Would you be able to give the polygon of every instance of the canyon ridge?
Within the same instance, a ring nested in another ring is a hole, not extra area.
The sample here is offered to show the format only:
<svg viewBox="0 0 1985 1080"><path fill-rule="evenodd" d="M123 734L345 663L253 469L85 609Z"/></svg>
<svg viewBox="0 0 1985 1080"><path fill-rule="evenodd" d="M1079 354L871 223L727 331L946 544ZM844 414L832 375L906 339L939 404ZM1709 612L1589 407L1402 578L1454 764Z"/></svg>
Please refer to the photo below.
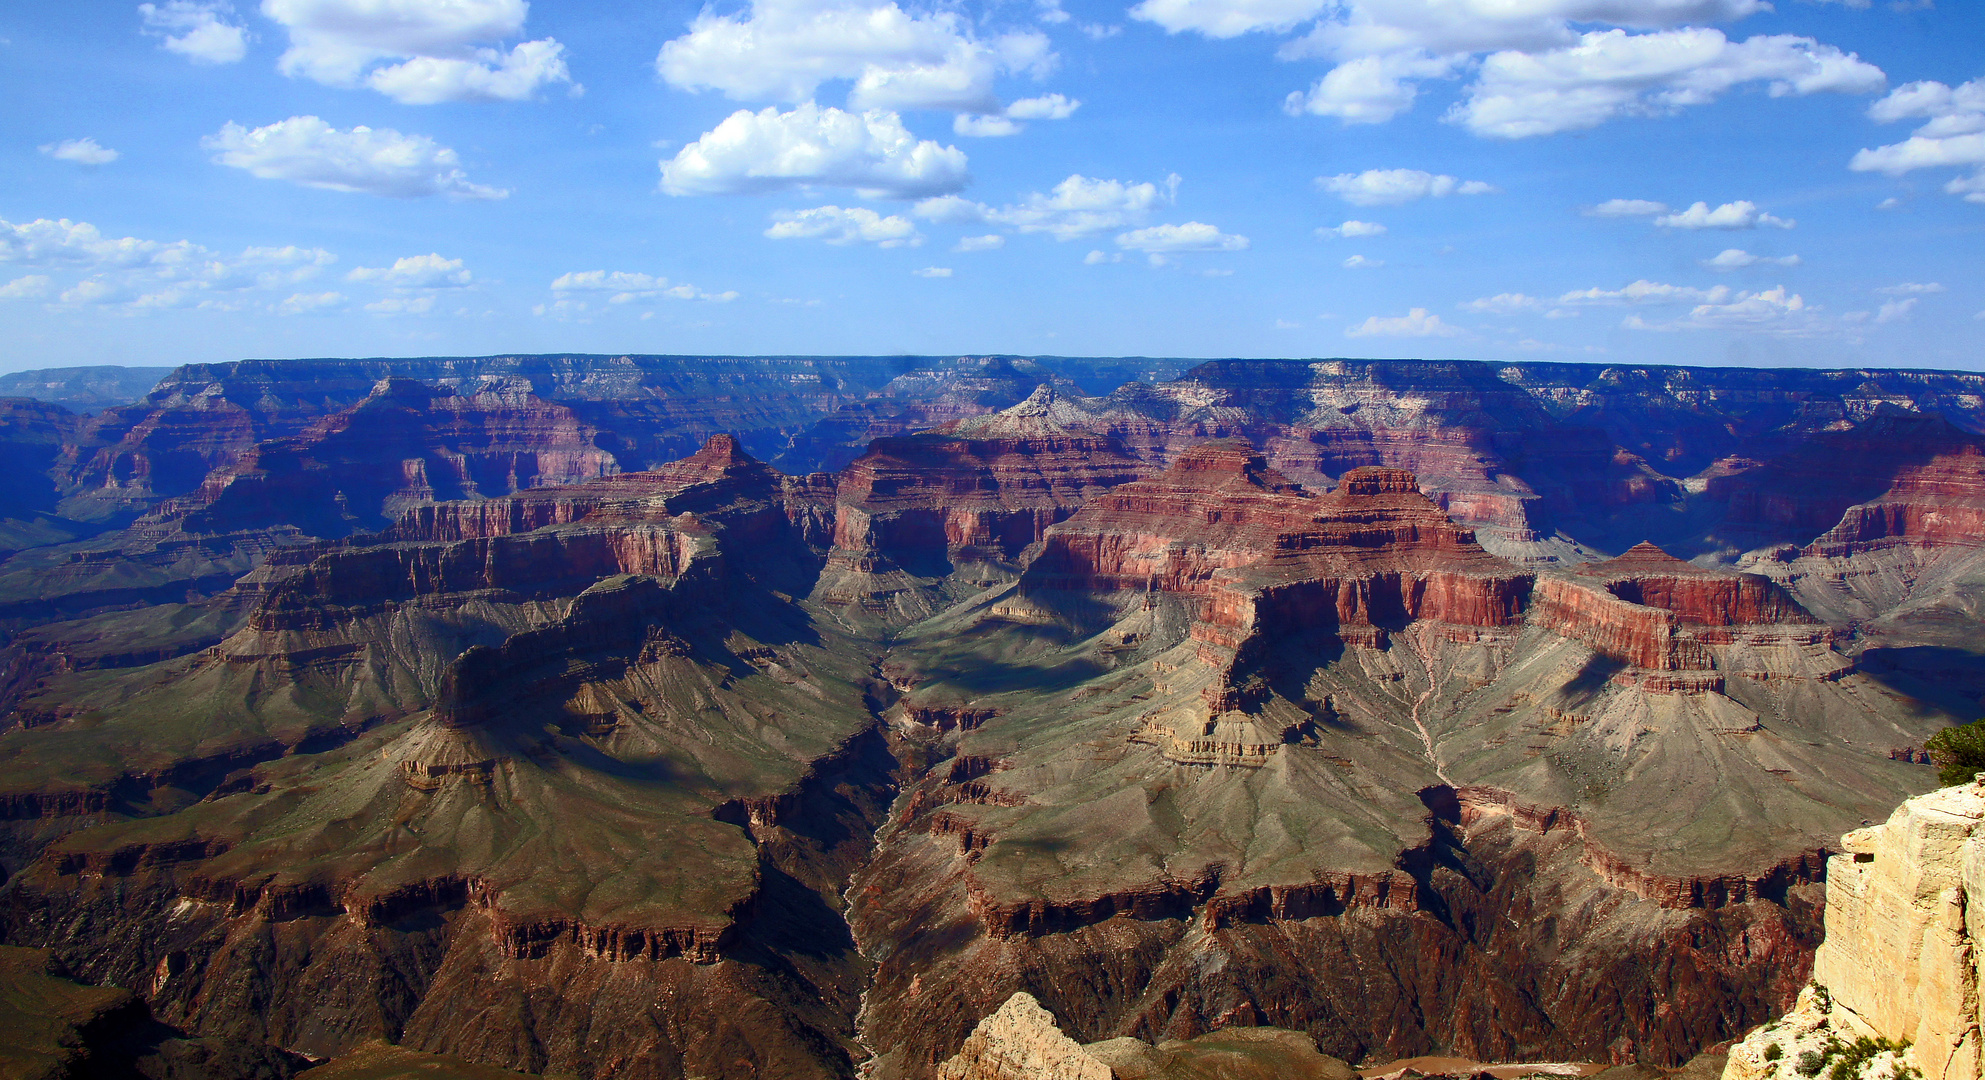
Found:
<svg viewBox="0 0 1985 1080"><path fill-rule="evenodd" d="M1979 715L1985 660L1976 643L1985 586L1985 376L1959 372L1774 370L1443 361L557 356L245 362L10 376L0 403L0 933L0 1059L32 1076L551 1075L586 1077L942 1077L996 1053L1076 1054L1032 1030L1150 1064L1157 1045L1269 1056L1322 1075L1423 1054L1677 1067L1791 1010L1811 978L1840 839L1939 786L1924 740Z"/></svg>

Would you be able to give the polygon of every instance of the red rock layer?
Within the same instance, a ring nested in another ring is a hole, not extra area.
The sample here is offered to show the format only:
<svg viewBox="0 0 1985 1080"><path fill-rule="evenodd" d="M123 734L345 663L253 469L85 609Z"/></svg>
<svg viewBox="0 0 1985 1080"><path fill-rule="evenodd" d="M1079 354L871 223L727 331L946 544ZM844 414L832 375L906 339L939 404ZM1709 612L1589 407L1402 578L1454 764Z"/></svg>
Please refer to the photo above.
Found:
<svg viewBox="0 0 1985 1080"><path fill-rule="evenodd" d="M1761 576L1706 569L1675 558L1656 546L1644 541L1615 559L1576 568L1581 575L1600 579L1607 590L1624 601L1670 611L1683 623L1702 626L1728 626L1774 623L1811 623L1816 621L1776 584Z"/></svg>
<svg viewBox="0 0 1985 1080"><path fill-rule="evenodd" d="M1985 513L1985 440L1954 427L1941 417L1891 410L1881 412L1849 430L1827 433L1762 466L1709 480L1708 496L1728 502L1728 520L1799 543L1838 547L1890 537L1911 537L1927 543L1965 541ZM1895 508L1866 510L1860 504Z"/></svg>
<svg viewBox="0 0 1985 1080"><path fill-rule="evenodd" d="M1574 579L1550 576L1537 580L1531 621L1589 646L1595 652L1636 667L1657 670L1699 670L1711 667L1710 654L1697 642L1679 635L1680 620L1673 612L1624 601L1601 587Z"/></svg>
<svg viewBox="0 0 1985 1080"><path fill-rule="evenodd" d="M222 532L280 522L297 525L318 536L335 536L395 519L405 506L442 500L499 496L530 487L570 483L620 471L614 456L598 446L599 433L570 410L518 390L493 390L463 396L405 379L388 378L360 403L320 420L296 435L261 442L206 478L194 495L162 508L164 516L180 518L191 532Z"/></svg>
<svg viewBox="0 0 1985 1080"><path fill-rule="evenodd" d="M1112 437L1066 428L1055 419L1056 396L1045 386L1026 402L1002 413L952 425L921 435L879 438L838 476L835 545L848 559L876 553L907 563L937 558L1008 561L1040 539L1047 527L1065 519L1096 494L1140 477L1150 470Z"/></svg>
<svg viewBox="0 0 1985 1080"><path fill-rule="evenodd" d="M1888 542L1907 542L1930 546L1976 547L1985 540L1985 443L1944 427L1928 433L1936 452L1928 461L1900 466L1885 492L1872 501L1847 508L1833 528L1809 545L1806 553L1831 556L1849 555Z"/></svg>
<svg viewBox="0 0 1985 1080"><path fill-rule="evenodd" d="M1614 560L1575 567L1572 576L1549 576L1538 580L1531 622L1586 644L1598 653L1642 669L1658 671L1704 671L1714 666L1708 646L1736 640L1726 628L1770 626L1816 627L1818 622L1775 584L1760 576L1703 568L1677 560L1652 544L1641 543ZM1643 684L1644 688L1665 690L1694 688L1680 684Z"/></svg>
<svg viewBox="0 0 1985 1080"><path fill-rule="evenodd" d="M1310 494L1267 466L1261 455L1241 444L1215 443L1192 448L1160 477L1129 484L1097 497L1070 521L1049 531L1044 550L1023 579L1023 589L1166 591L1205 597L1193 636L1230 650L1260 630L1389 625L1423 618L1474 626L1505 626L1520 621L1531 578L1481 550L1470 531L1456 526L1418 490L1413 474L1392 468L1353 469L1327 497Z"/></svg>

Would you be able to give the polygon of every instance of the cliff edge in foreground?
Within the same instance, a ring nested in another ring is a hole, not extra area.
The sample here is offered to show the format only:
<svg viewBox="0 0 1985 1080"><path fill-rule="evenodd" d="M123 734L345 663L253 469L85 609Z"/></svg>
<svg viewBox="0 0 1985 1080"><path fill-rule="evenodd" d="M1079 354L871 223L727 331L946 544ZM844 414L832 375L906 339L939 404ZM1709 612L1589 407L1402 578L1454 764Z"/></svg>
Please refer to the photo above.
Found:
<svg viewBox="0 0 1985 1080"><path fill-rule="evenodd" d="M1815 959L1814 982L1791 1014L1750 1034L1733 1049L1724 1080L1792 1080L1797 1077L1905 1077L1912 1068L1925 1080L1977 1080L1981 1075L1980 943L1985 924L1985 783L1974 782L1909 799L1884 824L1851 831L1842 838L1843 853L1828 860L1825 937Z"/></svg>

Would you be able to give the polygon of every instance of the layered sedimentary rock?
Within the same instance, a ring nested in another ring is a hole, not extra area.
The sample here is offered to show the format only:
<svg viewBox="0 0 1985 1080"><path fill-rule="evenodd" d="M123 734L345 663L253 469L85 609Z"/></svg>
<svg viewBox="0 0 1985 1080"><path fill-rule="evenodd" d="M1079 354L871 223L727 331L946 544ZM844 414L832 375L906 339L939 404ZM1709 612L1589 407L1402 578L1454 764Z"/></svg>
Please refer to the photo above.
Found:
<svg viewBox="0 0 1985 1080"><path fill-rule="evenodd" d="M1570 575L1545 577L1538 584L1533 622L1589 644L1597 653L1641 669L1664 672L1713 670L1712 646L1733 644L1742 633L1754 638L1773 636L1768 628L1789 627L1792 639L1808 644L1829 640L1814 618L1776 584L1761 576L1700 567L1676 559L1652 544L1641 543L1614 560L1574 567Z"/></svg>
<svg viewBox="0 0 1985 1080"><path fill-rule="evenodd" d="M1014 576L1019 556L1041 540L1048 527L1067 518L1097 494L1151 471L1111 436L1076 427L1083 415L1065 405L1053 386L1043 385L1031 397L1001 412L961 420L918 435L881 438L837 476L834 512L834 547L822 585L822 597L862 612L929 614L931 582L951 575L981 585Z"/></svg>
<svg viewBox="0 0 1985 1080"><path fill-rule="evenodd" d="M57 515L20 519L27 546L1 563L0 933L53 948L86 979L130 986L189 1033L336 1055L378 1040L498 1067L589 1076L848 1076L872 1052L875 1077L930 1076L1016 990L1035 994L1080 1041L1165 1046L1269 1024L1360 1061L1454 1048L1484 1060L1578 1057L1676 1064L1786 1006L1805 979L1819 928L1817 878L1839 831L1927 787L1923 737L1973 707L1908 681L1864 648L1879 627L1887 649L1941 618L1944 663L1963 648L1962 536L1967 450L1874 467L1843 556L1775 546L1741 563L1775 582L1729 572L1728 479L1763 473L1892 407L1945 407L1964 426L1977 377L1384 362L1208 363L1181 379L1111 386L1153 368L1128 361L517 357L185 368L139 406L47 423ZM1818 558L1894 585L1855 593L1881 623L1809 600Z"/></svg>
<svg viewBox="0 0 1985 1080"><path fill-rule="evenodd" d="M1813 978L1830 996L1832 1024L1850 1035L1880 1036L1910 1043L1905 1056L1929 1080L1975 1080L1981 1071L1980 928L1985 921L1985 788L1973 783L1908 800L1881 825L1855 830L1840 838L1843 853L1830 860L1827 889L1826 938L1816 955Z"/></svg>
<svg viewBox="0 0 1985 1080"><path fill-rule="evenodd" d="M1733 987L1753 1018L1784 1007L1802 981L1817 929L1815 892L1832 822L1871 808L1860 786L1874 773L1904 794L1921 774L1878 764L1913 723L1830 647L1830 632L1766 579L1685 564L1652 547L1542 578L1487 554L1396 469L1356 468L1327 496L1305 492L1245 446L1213 443L1185 450L1164 474L1111 489L1048 534L1017 586L933 621L898 649L911 718L961 698L992 717L943 735L970 766L924 781L855 896L858 935L884 955L869 1002L871 1036L898 1047L883 1074L923 1076L961 1027L1020 983L1077 1023L1080 1037L1189 1035L1236 1022L1307 1028L1334 1053L1406 1055L1445 1045L1485 1056L1622 1052L1679 1064L1730 1022L1689 992L1628 1002L1607 988L1702 979ZM1300 958L1354 955L1387 968L1415 963L1386 943L1406 939L1412 956L1440 955L1453 979L1415 976L1423 1011L1406 1023L1386 991ZM1554 923L1555 961L1523 959L1521 937L1461 929L1524 922L1515 876L1562 912L1582 905L1593 918ZM1699 826L1705 815L1721 824L1714 856L1659 839ZM1683 941L1748 942L1747 951L1678 946ZM1190 975L1217 956L1220 979Z"/></svg>
<svg viewBox="0 0 1985 1080"><path fill-rule="evenodd" d="M691 458L655 473L612 477L601 492L532 491L539 504L475 515L409 515L398 531L329 546L292 565L265 568L248 626L213 650L180 662L129 710L144 723L126 729L83 694L88 735L66 720L5 746L10 781L52 791L41 762L62 745L131 746L112 769L209 755L217 775L177 780L193 791L143 801L131 773L104 775L101 800L60 809L98 824L40 851L8 884L7 937L61 947L91 979L141 986L161 1018L202 1031L333 1055L377 1037L530 1071L823 1075L843 1071L859 962L795 914L824 909L887 799L890 767L863 696L868 664L857 650L828 648L777 590L818 560L786 508L784 480L720 437ZM601 995L666 1005L671 1036L594 1001ZM807 956L764 976L749 959L789 946L785 935L811 936ZM85 942L72 928L93 922L116 930ZM730 1019L702 1011L713 1002L732 1002ZM770 1024L747 1021L755 1008L781 1017Z"/></svg>
<svg viewBox="0 0 1985 1080"><path fill-rule="evenodd" d="M957 1054L938 1068L938 1080L1114 1080L1112 1070L1059 1030L1053 1017L1030 994L1015 993L1000 1008L979 1023Z"/></svg>
<svg viewBox="0 0 1985 1080"><path fill-rule="evenodd" d="M1909 529L1911 504L1921 505L1913 519L1925 537L1945 527L1925 521L1934 506L1948 502L1958 512L1979 498L1979 439L1956 428L1941 416L1926 416L1890 407L1845 430L1826 432L1761 465L1709 481L1705 495L1728 503L1727 518L1731 525L1759 530L1760 534L1800 543L1844 544L1896 533L1891 528ZM1961 535L1963 520L1951 520L1948 532ZM1850 507L1873 502L1879 506L1849 514ZM1830 540L1820 538L1834 529L1841 533Z"/></svg>
<svg viewBox="0 0 1985 1080"><path fill-rule="evenodd" d="M579 419L571 409L538 399L526 389L495 381L468 395L432 388L411 379L382 379L366 398L293 436L264 442L209 478L183 504L173 506L187 528L210 533L280 523L296 524L313 536L326 537L382 526L413 505L506 495L521 489L572 483L620 471L619 462L598 446L599 432Z"/></svg>
<svg viewBox="0 0 1985 1080"><path fill-rule="evenodd" d="M1112 438L1067 427L1052 388L1044 385L1029 399L998 414L947 425L925 434L878 439L838 476L835 545L855 558L872 554L912 565L965 561L1009 562L1038 540L1047 527L1069 516L1096 494L1136 478L1148 469Z"/></svg>
<svg viewBox="0 0 1985 1080"><path fill-rule="evenodd" d="M1019 597L1053 608L1072 594L1153 594L1192 599L1192 669L1178 674L1177 682L1205 679L1199 701L1145 716L1139 730L1173 761L1261 765L1283 745L1301 738L1311 718L1272 695L1259 667L1276 640L1311 632L1375 643L1390 630L1423 620L1457 627L1500 628L1518 622L1532 578L1486 553L1420 493L1410 472L1380 468L1352 469L1330 495L1316 497L1268 467L1263 457L1242 443L1207 443L1188 450L1163 475L1120 487L1094 499L1070 521L1049 531L1043 550L1020 583Z"/></svg>

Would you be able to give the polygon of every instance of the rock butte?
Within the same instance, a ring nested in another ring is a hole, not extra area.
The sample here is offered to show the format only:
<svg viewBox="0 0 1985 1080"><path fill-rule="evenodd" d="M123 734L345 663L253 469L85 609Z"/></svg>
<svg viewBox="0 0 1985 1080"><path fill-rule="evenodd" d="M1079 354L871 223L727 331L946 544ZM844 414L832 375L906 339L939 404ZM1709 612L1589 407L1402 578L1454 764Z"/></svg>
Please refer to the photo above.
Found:
<svg viewBox="0 0 1985 1080"><path fill-rule="evenodd" d="M1930 787L1920 743L1985 693L1974 638L1985 377L1947 373L1797 372L1442 363L839 358L501 357L201 365L174 371L144 400L83 417L40 401L0 401L0 439L19 516L0 521L0 941L50 950L82 982L123 987L209 1052L293 1070L287 1050L363 1063L420 1062L584 1076L936 1076L973 1038L978 1069L1010 1038L1056 1046L1036 1017L973 1033L1021 991L1061 1020L1056 1036L1120 1075L1172 1075L1210 1061L1388 1060L1440 1050L1483 1060L1604 1059L1673 1066L1790 1006L1814 963L1823 877L1841 832Z"/></svg>

